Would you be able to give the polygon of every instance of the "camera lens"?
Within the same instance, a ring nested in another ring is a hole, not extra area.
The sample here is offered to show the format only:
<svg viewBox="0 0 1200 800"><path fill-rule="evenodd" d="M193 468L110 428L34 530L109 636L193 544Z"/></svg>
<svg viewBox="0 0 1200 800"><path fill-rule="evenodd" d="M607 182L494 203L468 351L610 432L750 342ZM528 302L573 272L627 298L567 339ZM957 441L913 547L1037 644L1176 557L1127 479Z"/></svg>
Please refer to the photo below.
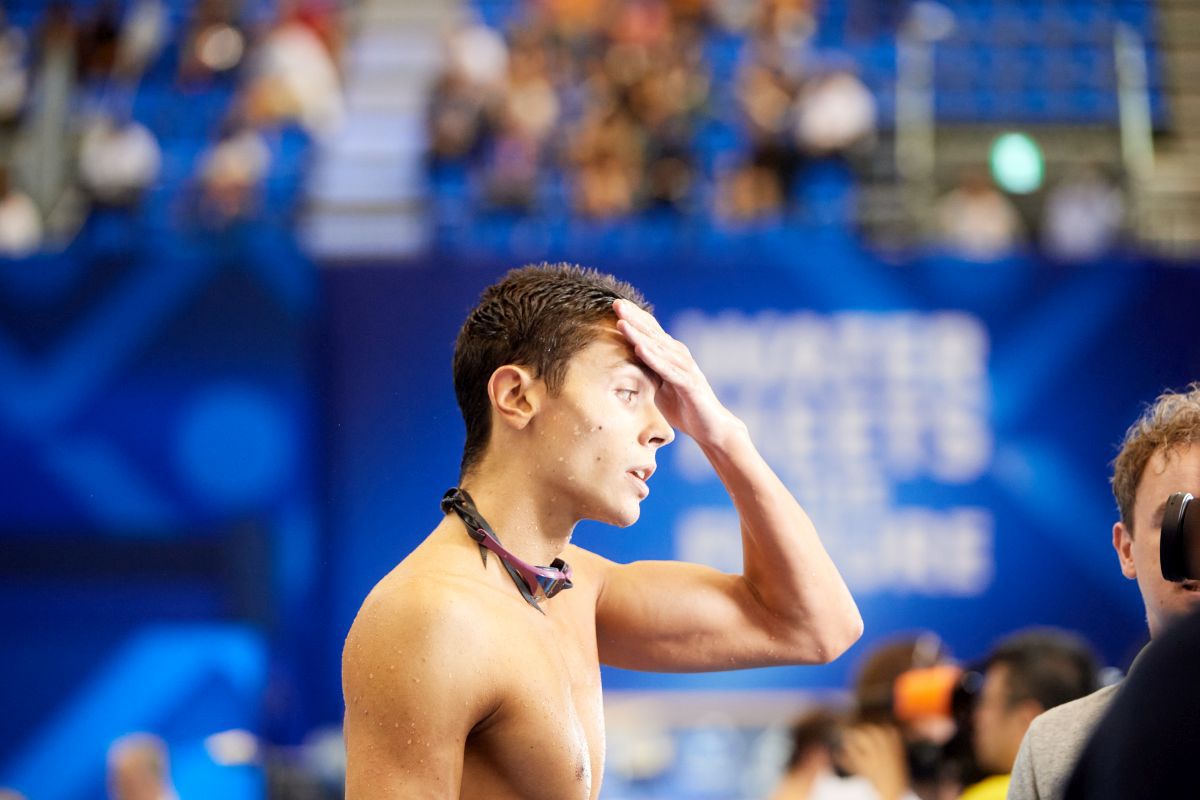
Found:
<svg viewBox="0 0 1200 800"><path fill-rule="evenodd" d="M1160 539L1160 563L1163 576L1168 580L1174 582L1200 578L1200 525L1200 512L1196 511L1193 495L1181 492L1170 495L1165 506Z"/></svg>

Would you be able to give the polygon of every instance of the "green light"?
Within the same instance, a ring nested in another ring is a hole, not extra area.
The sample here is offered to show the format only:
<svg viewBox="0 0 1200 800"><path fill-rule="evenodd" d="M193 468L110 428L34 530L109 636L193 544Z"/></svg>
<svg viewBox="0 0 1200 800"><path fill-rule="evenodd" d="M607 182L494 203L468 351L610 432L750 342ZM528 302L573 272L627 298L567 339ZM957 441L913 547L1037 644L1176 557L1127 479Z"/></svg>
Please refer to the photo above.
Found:
<svg viewBox="0 0 1200 800"><path fill-rule="evenodd" d="M1026 134L1013 132L1001 135L993 142L990 154L990 168L995 181L1003 190L1016 194L1025 194L1035 191L1041 187L1044 174L1044 159L1041 149L1035 141Z"/></svg>

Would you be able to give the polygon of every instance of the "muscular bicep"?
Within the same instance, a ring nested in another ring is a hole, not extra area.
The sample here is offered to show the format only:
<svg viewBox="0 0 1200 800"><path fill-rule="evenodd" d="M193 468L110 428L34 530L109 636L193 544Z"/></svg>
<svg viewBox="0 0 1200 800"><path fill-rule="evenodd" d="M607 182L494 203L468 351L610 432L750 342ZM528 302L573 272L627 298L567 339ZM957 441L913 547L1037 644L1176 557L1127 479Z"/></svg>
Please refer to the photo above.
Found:
<svg viewBox="0 0 1200 800"><path fill-rule="evenodd" d="M628 564L605 563L604 584L597 601L597 638L601 662L629 669L684 672L741 668L791 663L783 658L780 637L792 638L784 622L771 618L744 577L726 574L705 566L674 562L645 561Z"/></svg>
<svg viewBox="0 0 1200 800"><path fill-rule="evenodd" d="M413 603L381 608L364 606L349 634L343 656L343 685L346 707L344 725L347 755L346 800L375 800L385 798L459 798L465 745L470 730L488 713L486 687L477 664L471 662L471 649L454 628L454 613L437 620Z"/></svg>

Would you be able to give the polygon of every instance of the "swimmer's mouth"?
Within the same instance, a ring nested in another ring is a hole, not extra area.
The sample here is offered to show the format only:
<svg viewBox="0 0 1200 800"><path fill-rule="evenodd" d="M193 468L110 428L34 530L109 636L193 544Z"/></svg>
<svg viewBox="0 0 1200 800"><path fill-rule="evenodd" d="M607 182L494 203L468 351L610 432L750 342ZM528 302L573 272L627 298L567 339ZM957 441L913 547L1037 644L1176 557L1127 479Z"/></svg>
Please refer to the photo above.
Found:
<svg viewBox="0 0 1200 800"><path fill-rule="evenodd" d="M651 465L646 467L640 467L628 470L627 472L643 482L647 482L655 470L655 467Z"/></svg>

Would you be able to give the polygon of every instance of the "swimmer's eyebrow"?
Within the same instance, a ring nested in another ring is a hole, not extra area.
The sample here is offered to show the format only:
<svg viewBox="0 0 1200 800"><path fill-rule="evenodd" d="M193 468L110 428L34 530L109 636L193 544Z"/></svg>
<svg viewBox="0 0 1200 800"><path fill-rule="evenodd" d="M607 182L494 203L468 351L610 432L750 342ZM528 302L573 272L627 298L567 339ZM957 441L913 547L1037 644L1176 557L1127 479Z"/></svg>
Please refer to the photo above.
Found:
<svg viewBox="0 0 1200 800"><path fill-rule="evenodd" d="M633 367L640 371L646 378L656 389L660 387L662 383L661 377L641 361L633 358L624 357L616 360L611 365L613 369L629 366Z"/></svg>

